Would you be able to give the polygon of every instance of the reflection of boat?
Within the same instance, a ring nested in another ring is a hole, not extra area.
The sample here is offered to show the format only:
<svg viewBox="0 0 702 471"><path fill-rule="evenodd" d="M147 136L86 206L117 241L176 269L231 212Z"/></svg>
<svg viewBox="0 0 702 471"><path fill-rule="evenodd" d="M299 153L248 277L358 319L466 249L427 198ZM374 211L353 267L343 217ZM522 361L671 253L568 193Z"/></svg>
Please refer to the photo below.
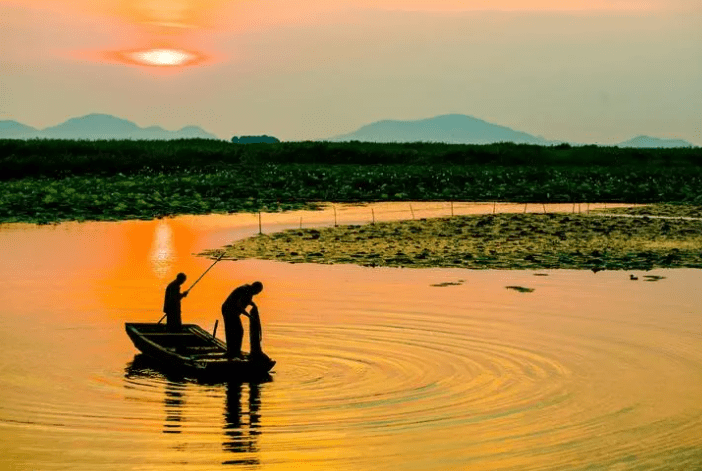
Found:
<svg viewBox="0 0 702 471"><path fill-rule="evenodd" d="M267 374L275 363L266 356L254 357L244 354L239 358L228 358L226 344L195 324L184 324L181 332L169 332L165 324L151 323L125 323L127 333L137 349L157 362L159 367L186 375L192 375L201 378L224 380L232 378L248 378Z"/></svg>
<svg viewBox="0 0 702 471"><path fill-rule="evenodd" d="M262 433L260 421L261 417L261 390L262 384L271 381L270 377L246 383L233 381L226 384L224 438L222 445L224 451L233 453L230 459L221 464L251 467L260 465L259 458L258 436ZM248 387L248 411L242 403L242 395L245 383Z"/></svg>
<svg viewBox="0 0 702 471"><path fill-rule="evenodd" d="M192 381L172 369L164 369L159 362L139 352L134 356L133 361L126 366L124 376L133 384L137 382L150 386L146 389L150 393L162 389L165 394L163 403L166 415L163 427L163 434L179 434L181 437L189 432L186 396L190 393L194 395L203 394L212 397L213 388L224 393L224 415L222 449L232 454L228 460L222 462L223 465L233 465L251 467L260 467L258 437L262 435L261 414L262 391L265 384L273 381L272 376L267 372L245 379L232 379L212 382L206 381L207 389L199 389L193 386L201 381ZM172 445L180 451L185 450L181 441ZM202 423L198 421L198 428L202 428Z"/></svg>

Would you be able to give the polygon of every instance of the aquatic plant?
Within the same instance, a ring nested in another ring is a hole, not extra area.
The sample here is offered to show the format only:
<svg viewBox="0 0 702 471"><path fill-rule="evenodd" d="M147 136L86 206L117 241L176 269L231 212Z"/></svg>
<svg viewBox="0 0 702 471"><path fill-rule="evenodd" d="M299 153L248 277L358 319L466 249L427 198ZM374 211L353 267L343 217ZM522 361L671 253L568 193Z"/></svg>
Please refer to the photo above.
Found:
<svg viewBox="0 0 702 471"><path fill-rule="evenodd" d="M227 247L226 257L235 259L254 258L301 263L348 263L374 267L382 266L411 268L446 267L478 269L589 269L595 272L606 270L648 270L659 267L672 268L702 268L702 219L660 219L641 217L615 217L591 214L526 214L516 213L387 222L359 226L355 225L309 229L297 229L247 238ZM646 282L661 278L647 275ZM449 286L444 283L432 286Z"/></svg>
<svg viewBox="0 0 702 471"><path fill-rule="evenodd" d="M179 214L199 214L240 211L269 211L298 208L321 202L409 201L420 200L547 202L622 202L641 203L664 202L702 205L702 149L637 150L588 146L571 148L505 144L481 146L417 143L409 144L328 143L316 142L236 145L221 141L195 139L176 141L114 141L0 140L0 221L54 222L63 220L149 218Z"/></svg>

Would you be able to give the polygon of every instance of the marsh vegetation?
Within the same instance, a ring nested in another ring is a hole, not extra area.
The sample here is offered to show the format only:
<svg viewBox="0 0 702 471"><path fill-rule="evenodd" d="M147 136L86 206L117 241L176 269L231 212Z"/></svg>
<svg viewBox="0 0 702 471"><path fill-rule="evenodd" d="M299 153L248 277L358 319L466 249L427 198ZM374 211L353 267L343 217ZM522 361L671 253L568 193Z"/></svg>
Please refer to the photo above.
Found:
<svg viewBox="0 0 702 471"><path fill-rule="evenodd" d="M503 143L490 145L454 145L430 143L392 144L310 142L238 145L223 141L193 139L176 141L120 141L0 140L0 222L25 222L48 223L73 220L149 219L180 214L199 214L253 211L275 211L314 206L320 202L425 201L602 202L658 203L663 202L702 205L702 149L625 149L593 146L573 147L566 145L549 147Z"/></svg>
<svg viewBox="0 0 702 471"><path fill-rule="evenodd" d="M501 214L401 221L311 229L289 230L268 235L264 234L239 241L226 248L226 256L233 259L255 258L304 263L351 263L374 267L436 267L514 269L590 269L594 271L627 269L648 270L655 268L702 268L702 220L666 219L643 217L610 217L605 214L550 214Z"/></svg>

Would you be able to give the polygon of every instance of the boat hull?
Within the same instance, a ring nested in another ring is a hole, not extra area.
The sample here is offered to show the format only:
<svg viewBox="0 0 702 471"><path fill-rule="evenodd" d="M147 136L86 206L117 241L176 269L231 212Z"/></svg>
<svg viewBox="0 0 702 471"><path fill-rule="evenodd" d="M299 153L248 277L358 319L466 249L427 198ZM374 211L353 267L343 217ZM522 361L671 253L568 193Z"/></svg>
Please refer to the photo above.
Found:
<svg viewBox="0 0 702 471"><path fill-rule="evenodd" d="M251 356L244 353L241 358L228 358L226 344L195 324L185 324L180 332L169 332L165 324L153 323L125 323L125 330L136 348L162 368L185 375L200 378L228 380L238 378L244 379L268 373L275 363L266 356Z"/></svg>

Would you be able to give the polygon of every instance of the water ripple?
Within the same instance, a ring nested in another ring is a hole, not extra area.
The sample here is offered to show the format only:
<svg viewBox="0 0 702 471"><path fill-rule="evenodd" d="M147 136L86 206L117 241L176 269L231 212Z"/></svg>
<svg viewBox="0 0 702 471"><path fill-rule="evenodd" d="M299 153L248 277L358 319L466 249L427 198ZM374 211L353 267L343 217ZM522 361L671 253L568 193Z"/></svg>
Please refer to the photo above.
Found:
<svg viewBox="0 0 702 471"><path fill-rule="evenodd" d="M55 469L55 456L60 453L78 469L106 469L129 456L125 469L184 467L209 470L212 465L284 470L301 461L310 469L358 470L423 469L577 470L594 469L700 469L702 418L702 353L695 317L670 311L667 317L641 316L640 291L624 292L625 302L606 301L609 312L574 303L566 309L556 306L559 298L505 298L489 306L468 283L453 290L450 299L435 303L430 291L426 299L378 301L371 310L364 307L367 299L343 295L318 309L300 310L293 315L266 323L264 347L278 362L271 378L264 382L204 384L163 372L139 355L106 368L104 359L60 363L42 376L29 376L13 362L2 360L0 430L14 435L23 450L33 450L33 437L42 436L56 445L42 445L42 454L31 461L40 469ZM611 289L604 282L592 291ZM593 295L591 303L605 302ZM555 274L542 283L554 283Z"/></svg>

